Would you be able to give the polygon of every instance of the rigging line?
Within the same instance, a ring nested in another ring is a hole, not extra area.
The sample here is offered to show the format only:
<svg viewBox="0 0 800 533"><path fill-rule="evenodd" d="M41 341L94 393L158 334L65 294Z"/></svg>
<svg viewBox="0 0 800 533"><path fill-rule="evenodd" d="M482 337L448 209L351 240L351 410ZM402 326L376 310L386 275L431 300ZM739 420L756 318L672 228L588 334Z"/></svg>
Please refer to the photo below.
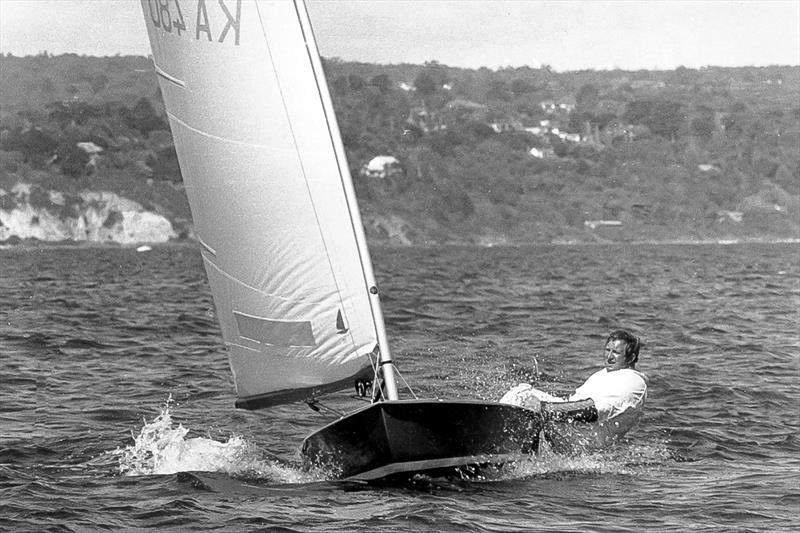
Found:
<svg viewBox="0 0 800 533"><path fill-rule="evenodd" d="M407 381L397 367L395 367L395 370L400 379L402 380L405 385L405 386L414 398L414 399L418 399L417 395L415 393Z"/></svg>
<svg viewBox="0 0 800 533"><path fill-rule="evenodd" d="M379 370L379 359L377 360L374 359L374 349L367 354L369 357L371 366L372 366L374 373L376 376Z"/></svg>
<svg viewBox="0 0 800 533"><path fill-rule="evenodd" d="M370 398L373 399L376 397L376 389L378 386L379 381L380 359L373 360L374 350L369 353L370 361L373 368L372 390ZM375 347L379 349L378 345Z"/></svg>
<svg viewBox="0 0 800 533"><path fill-rule="evenodd" d="M371 403L371 400L365 397L362 397L355 395L351 397L353 398L353 399L364 402Z"/></svg>
<svg viewBox="0 0 800 533"><path fill-rule="evenodd" d="M306 401L307 405L313 410L317 412L323 410L336 415L342 417L346 414L342 412L327 406L316 399L311 399Z"/></svg>

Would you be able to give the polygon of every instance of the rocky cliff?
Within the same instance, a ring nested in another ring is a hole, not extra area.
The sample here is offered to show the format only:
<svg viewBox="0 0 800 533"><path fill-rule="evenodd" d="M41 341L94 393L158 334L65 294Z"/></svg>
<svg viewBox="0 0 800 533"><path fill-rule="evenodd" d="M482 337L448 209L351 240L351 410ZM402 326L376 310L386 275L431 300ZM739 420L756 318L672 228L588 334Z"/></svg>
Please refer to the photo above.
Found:
<svg viewBox="0 0 800 533"><path fill-rule="evenodd" d="M0 189L0 242L28 239L37 239L43 241L72 241L77 242L129 244L165 242L178 236L169 220L161 214L144 209L139 203L110 192L96 191L87 191L79 193L68 193L45 189L37 185L18 183L9 190Z"/></svg>

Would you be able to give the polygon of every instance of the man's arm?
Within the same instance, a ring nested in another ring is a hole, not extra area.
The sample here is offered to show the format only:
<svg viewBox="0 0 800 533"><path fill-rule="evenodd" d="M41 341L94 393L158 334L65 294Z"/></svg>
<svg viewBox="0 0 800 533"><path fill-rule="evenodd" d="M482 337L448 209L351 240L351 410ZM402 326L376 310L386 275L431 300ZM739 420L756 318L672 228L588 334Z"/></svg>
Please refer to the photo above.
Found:
<svg viewBox="0 0 800 533"><path fill-rule="evenodd" d="M558 402L541 402L540 410L545 421L570 422L574 421L581 422L594 422L598 420L598 412L592 399L585 399L585 400Z"/></svg>

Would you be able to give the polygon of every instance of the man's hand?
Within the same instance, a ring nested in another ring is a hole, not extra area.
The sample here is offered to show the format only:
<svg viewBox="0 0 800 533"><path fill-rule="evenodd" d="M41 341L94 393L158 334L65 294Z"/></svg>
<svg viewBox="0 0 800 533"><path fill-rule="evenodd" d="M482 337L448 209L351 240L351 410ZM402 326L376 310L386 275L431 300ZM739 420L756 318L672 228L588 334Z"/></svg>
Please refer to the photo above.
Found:
<svg viewBox="0 0 800 533"><path fill-rule="evenodd" d="M531 396L531 392L532 386L527 383L520 383L508 391L498 402L519 406L524 405L524 401Z"/></svg>
<svg viewBox="0 0 800 533"><path fill-rule="evenodd" d="M598 412L592 399L572 401L554 403L546 402L540 402L540 410L545 420L549 420L563 422L594 422L598 420Z"/></svg>
<svg viewBox="0 0 800 533"><path fill-rule="evenodd" d="M537 411L541 411L542 403L535 395L527 395L524 399L521 404L524 407Z"/></svg>

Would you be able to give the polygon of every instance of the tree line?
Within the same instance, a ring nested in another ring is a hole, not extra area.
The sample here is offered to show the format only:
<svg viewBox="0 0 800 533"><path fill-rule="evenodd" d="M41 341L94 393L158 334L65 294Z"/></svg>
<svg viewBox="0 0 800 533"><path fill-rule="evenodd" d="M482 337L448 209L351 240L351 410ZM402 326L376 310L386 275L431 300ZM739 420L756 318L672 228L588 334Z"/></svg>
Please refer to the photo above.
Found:
<svg viewBox="0 0 800 533"><path fill-rule="evenodd" d="M800 67L677 69L673 71L589 71L558 73L549 68L463 69L432 63L421 65L376 65L328 59L323 63L360 202L368 216L390 214L411 221L420 235L436 240L490 233L515 241L587 238L586 220L617 218L643 235L663 236L675 232L700 236L744 229L730 226L720 213L745 210L750 232L797 233L800 186ZM84 58L71 56L0 57L4 78L0 83L0 169L5 183L43 173L69 180L115 176L115 186L148 180L178 184L182 181L152 67L145 58ZM399 159L405 172L387 179L360 178L361 167L375 155L393 155ZM102 149L94 158L85 142Z"/></svg>

